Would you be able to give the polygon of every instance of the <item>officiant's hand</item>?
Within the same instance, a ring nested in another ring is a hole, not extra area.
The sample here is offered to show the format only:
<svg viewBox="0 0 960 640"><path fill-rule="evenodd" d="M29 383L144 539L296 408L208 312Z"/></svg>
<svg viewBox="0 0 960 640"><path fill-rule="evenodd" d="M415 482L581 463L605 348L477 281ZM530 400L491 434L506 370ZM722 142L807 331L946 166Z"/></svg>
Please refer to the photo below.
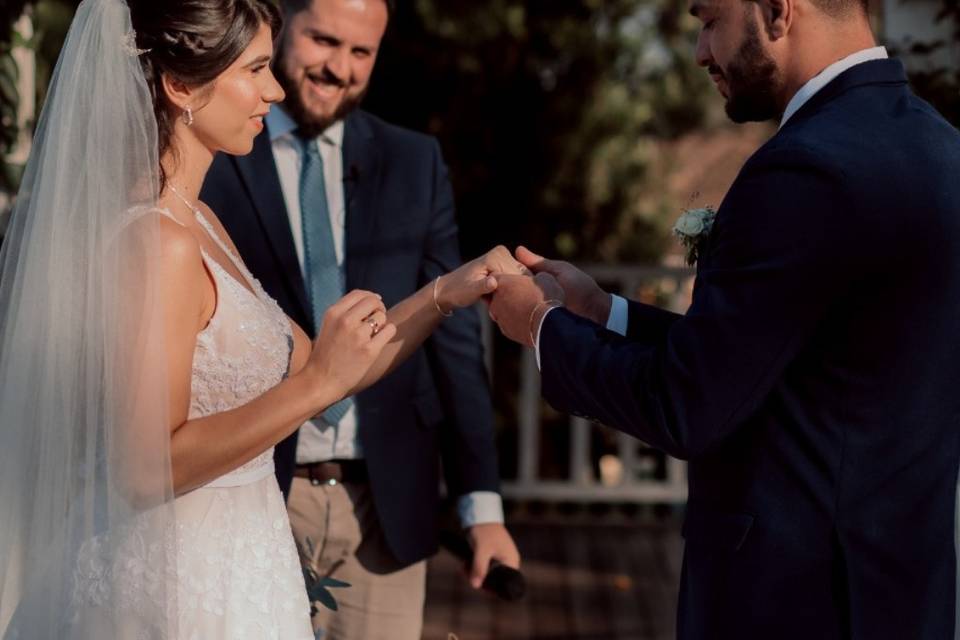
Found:
<svg viewBox="0 0 960 640"><path fill-rule="evenodd" d="M612 296L601 289L593 278L568 262L545 259L522 246L516 250L516 259L535 273L548 273L554 277L563 289L566 297L565 306L575 314L588 319L601 326L606 326L611 310Z"/></svg>
<svg viewBox="0 0 960 640"><path fill-rule="evenodd" d="M496 289L497 283L493 275L501 273L519 274L529 272L526 267L517 261L506 247L498 246L485 254L463 265L454 271L441 277L437 283L437 303L443 311L451 311L456 308L468 307L474 304L482 298L491 294Z"/></svg>
<svg viewBox="0 0 960 640"><path fill-rule="evenodd" d="M477 589L481 587L489 569L491 560L496 560L503 565L519 570L520 562L520 554L511 536L504 525L499 523L484 523L472 526L467 531L470 544L473 550L473 562L471 566L469 579L472 587Z"/></svg>
<svg viewBox="0 0 960 640"><path fill-rule="evenodd" d="M506 337L525 346L533 347L538 330L544 316L552 307L564 304L565 295L563 289L552 275L546 272L540 272L533 277L518 275L496 275L497 287L490 306L490 316Z"/></svg>

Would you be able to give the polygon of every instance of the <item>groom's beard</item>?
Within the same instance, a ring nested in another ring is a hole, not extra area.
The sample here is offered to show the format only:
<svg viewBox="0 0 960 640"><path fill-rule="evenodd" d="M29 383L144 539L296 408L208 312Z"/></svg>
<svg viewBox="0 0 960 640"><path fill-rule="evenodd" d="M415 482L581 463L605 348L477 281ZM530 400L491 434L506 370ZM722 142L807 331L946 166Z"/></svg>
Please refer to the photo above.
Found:
<svg viewBox="0 0 960 640"><path fill-rule="evenodd" d="M733 61L725 71L715 67L711 69L711 73L719 72L726 82L728 89L728 97L725 107L726 113L731 120L738 123L776 119L780 116L780 108L776 98L777 88L777 65L762 48L759 30L756 22L751 16L747 22L745 39Z"/></svg>
<svg viewBox="0 0 960 640"><path fill-rule="evenodd" d="M302 87L284 72L282 55L279 53L273 67L274 74L286 95L283 105L284 109L298 125L298 135L306 139L316 138L333 124L343 119L350 113L359 107L366 95L367 88L357 95L345 97L332 114L326 116L317 114L310 110L303 101L301 94Z"/></svg>

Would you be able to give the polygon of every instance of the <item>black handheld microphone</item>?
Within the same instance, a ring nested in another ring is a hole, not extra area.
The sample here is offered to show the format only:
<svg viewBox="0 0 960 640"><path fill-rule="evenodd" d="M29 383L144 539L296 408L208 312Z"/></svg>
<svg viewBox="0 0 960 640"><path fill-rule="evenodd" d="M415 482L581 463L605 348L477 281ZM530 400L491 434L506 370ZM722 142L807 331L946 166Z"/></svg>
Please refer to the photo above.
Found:
<svg viewBox="0 0 960 640"><path fill-rule="evenodd" d="M490 563L486 577L482 585L483 589L497 596L503 600L513 602L524 597L526 590L526 582L522 573L493 559ZM468 570L472 566L474 557L473 551L465 538L461 535L448 531L441 531L440 536L440 544L465 564Z"/></svg>

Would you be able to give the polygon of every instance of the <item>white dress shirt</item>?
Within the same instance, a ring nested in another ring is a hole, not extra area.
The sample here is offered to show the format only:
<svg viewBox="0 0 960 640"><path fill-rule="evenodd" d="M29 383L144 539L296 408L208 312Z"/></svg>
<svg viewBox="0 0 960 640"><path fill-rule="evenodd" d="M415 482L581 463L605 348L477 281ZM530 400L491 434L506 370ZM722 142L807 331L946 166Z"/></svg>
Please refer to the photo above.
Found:
<svg viewBox="0 0 960 640"><path fill-rule="evenodd" d="M299 189L302 160L302 144L295 135L297 125L281 107L273 107L265 118L301 271L305 276L302 223ZM356 404L353 404L337 425L329 425L320 415L301 426L296 454L297 464L303 464L338 459L361 459L363 454L358 432ZM343 268L345 249L344 245L346 210L343 177L343 148L344 124L342 120L333 124L318 137L317 142L323 160L326 194L338 265ZM475 492L459 497L457 506L461 524L465 527L483 523L504 521L501 496L494 492Z"/></svg>
<svg viewBox="0 0 960 640"><path fill-rule="evenodd" d="M858 51L830 65L803 85L788 103L781 120L780 127L784 125L803 105L828 84L842 73L859 64L870 61L888 58L888 53L885 47L880 46Z"/></svg>
<svg viewBox="0 0 960 640"><path fill-rule="evenodd" d="M788 103L781 120L780 128L805 104L822 89L842 73L859 64L869 61L888 58L887 48L881 46L858 51L830 65L803 85ZM625 299L616 295L612 295L613 301L607 323L606 328L621 335L626 335L628 323L628 306ZM552 309L545 313L538 328L536 338L536 358L539 369L540 362L539 341L543 322Z"/></svg>

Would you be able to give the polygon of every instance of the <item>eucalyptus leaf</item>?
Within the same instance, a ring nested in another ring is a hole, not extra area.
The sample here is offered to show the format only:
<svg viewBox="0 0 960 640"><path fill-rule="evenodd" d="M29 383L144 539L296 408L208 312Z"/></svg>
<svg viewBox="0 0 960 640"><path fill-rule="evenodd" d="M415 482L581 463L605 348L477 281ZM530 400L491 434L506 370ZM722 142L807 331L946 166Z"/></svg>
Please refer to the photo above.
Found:
<svg viewBox="0 0 960 640"><path fill-rule="evenodd" d="M345 582L335 579L331 577L325 577L320 580L319 584L322 586L332 588L347 588L353 586L349 583Z"/></svg>
<svg viewBox="0 0 960 640"><path fill-rule="evenodd" d="M15 61L8 51L1 55L0 56L0 75L8 77L15 81L19 80L20 72L19 68Z"/></svg>
<svg viewBox="0 0 960 640"><path fill-rule="evenodd" d="M311 601L318 601L331 611L338 611L338 606L336 600L330 592L322 588L311 594Z"/></svg>

